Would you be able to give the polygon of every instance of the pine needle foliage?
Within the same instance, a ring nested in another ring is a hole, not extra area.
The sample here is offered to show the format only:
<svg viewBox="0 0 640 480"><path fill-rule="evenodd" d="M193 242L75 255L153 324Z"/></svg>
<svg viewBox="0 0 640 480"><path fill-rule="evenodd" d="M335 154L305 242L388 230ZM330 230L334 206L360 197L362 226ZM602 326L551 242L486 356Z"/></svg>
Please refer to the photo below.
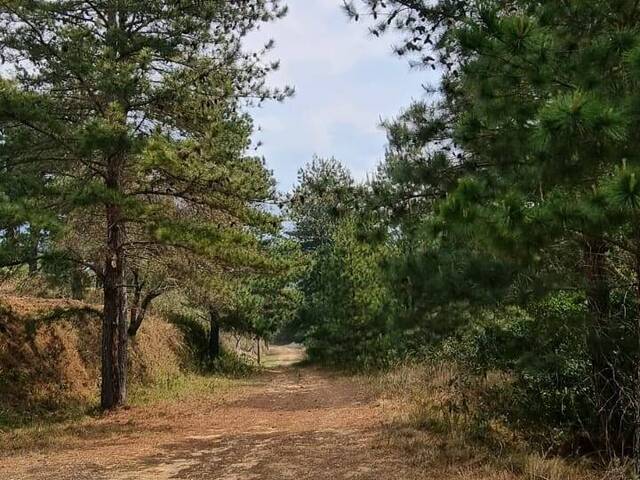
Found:
<svg viewBox="0 0 640 480"><path fill-rule="evenodd" d="M40 200L41 212L48 212L49 222L67 226L66 238L101 230L100 238L88 237L77 243L94 245L90 252L66 248L69 257L93 270L104 286L103 365L102 406L108 409L126 402L126 371L127 283L128 267L147 257L167 255L178 250L228 263L251 262L240 250L241 245L255 250L257 232L275 232L278 222L259 205L273 197L274 182L260 160L247 155L252 127L251 119L243 111L243 105L287 97L292 91L266 88L266 76L279 66L261 61L263 52L245 52L242 39L261 24L283 16L287 10L276 0L217 1L40 1L8 0L0 3L0 54L7 68L0 81L0 127L6 140L2 145L3 157L10 157L14 166L34 165L41 181L42 196L32 189L26 197L55 198L53 205ZM17 141L22 148L7 151Z"/></svg>
<svg viewBox="0 0 640 480"><path fill-rule="evenodd" d="M396 53L409 56L414 65L443 71L439 94L430 104L420 103L389 124L390 147L375 187L375 197L387 205L388 220L406 240L406 265L419 261L425 265L408 276L413 285L426 285L410 296L412 300L431 293L429 280L449 270L462 272L471 258L492 259L508 268L497 275L502 282L480 281L468 292L456 290L464 281L453 282L447 290L460 293L457 302L448 302L445 292L437 295L454 315L462 299L473 309L477 298L492 297L496 313L513 304L537 313L536 305L548 305L572 292L579 292L570 302L584 302L582 349L590 364L589 389L574 391L596 401L588 432L595 445L615 457L627 454L625 447L633 443L636 459L640 459L640 378L632 365L637 364L638 345L625 340L640 337L636 306L639 302L637 189L638 145L638 85L639 5L633 0L562 2L542 0L478 1L443 0L439 1L364 0L347 4L346 11L356 21L370 20L375 37L393 28L403 36ZM419 207L408 214L397 207L404 202L398 191L420 197ZM425 307L413 316L417 323L429 317ZM462 277L471 280L480 269L476 265ZM575 429L588 428L576 417ZM435 167L426 176L425 166Z"/></svg>

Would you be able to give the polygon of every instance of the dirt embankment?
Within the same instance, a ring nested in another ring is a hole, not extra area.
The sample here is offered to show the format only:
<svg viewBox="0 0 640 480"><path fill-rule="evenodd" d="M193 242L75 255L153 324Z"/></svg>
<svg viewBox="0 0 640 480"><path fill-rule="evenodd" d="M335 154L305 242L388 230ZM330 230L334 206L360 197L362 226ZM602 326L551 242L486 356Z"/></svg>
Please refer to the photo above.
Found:
<svg viewBox="0 0 640 480"><path fill-rule="evenodd" d="M98 307L71 300L47 299L1 295L0 300L0 415L19 409L25 412L41 412L74 405L86 406L96 402L100 378L100 311ZM145 322L135 341L131 345L131 382L147 382L177 374L180 370L184 348L181 334L176 328L159 319L150 317Z"/></svg>

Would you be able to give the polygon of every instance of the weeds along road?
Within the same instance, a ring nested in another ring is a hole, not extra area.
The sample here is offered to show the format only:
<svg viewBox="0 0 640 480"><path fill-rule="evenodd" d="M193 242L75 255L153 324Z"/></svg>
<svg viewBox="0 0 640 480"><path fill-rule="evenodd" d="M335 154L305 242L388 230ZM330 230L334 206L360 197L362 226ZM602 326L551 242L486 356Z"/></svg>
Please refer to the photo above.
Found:
<svg viewBox="0 0 640 480"><path fill-rule="evenodd" d="M41 445L3 455L0 461L0 478L13 480L34 479L141 480L150 479L217 479L221 480L284 479L400 479L425 478L407 470L406 464L382 440L382 411L376 400L367 391L366 385L352 379L310 368L299 368L294 365L302 353L294 347L273 347L265 359L268 368L259 377L220 392L121 411L106 417L67 425L61 430L41 434L58 436Z"/></svg>

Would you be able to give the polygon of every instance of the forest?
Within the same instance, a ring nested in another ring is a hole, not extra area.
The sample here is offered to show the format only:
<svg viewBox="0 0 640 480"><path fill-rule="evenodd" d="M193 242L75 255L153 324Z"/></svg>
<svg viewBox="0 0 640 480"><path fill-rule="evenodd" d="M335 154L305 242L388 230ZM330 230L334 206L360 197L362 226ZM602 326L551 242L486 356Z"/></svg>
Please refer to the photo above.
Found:
<svg viewBox="0 0 640 480"><path fill-rule="evenodd" d="M254 51L245 45L252 32L286 17L289 8L282 0L0 0L0 478L169 478L270 479L291 478L559 480L640 478L640 149L640 20L638 0L356 0L333 3L351 29L364 28L370 44L396 39L392 53L421 74L438 73L438 84L423 86L423 96L381 122L387 145L378 166L363 179L350 170L347 158L310 157L292 190L281 191L268 159L256 154L254 109L272 102L289 102L296 86L274 86L270 79L281 65L272 59L273 41ZM282 363L281 351L296 360Z"/></svg>

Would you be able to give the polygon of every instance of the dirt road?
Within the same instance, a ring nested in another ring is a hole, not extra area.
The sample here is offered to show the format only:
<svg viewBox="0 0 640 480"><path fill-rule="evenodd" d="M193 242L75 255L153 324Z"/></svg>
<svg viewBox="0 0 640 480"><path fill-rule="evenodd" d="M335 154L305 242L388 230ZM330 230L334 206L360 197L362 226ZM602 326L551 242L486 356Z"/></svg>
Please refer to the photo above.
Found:
<svg viewBox="0 0 640 480"><path fill-rule="evenodd" d="M266 358L268 370L256 380L245 386L232 389L225 394L150 407L132 408L89 423L73 431L73 440L58 448L17 453L0 459L0 478L13 480L34 479L140 480L157 479L279 480L284 479L369 479L374 480L422 478L407 470L399 452L388 449L383 439L381 407L362 384L352 379L309 368L297 368L294 363L303 353L294 347L273 347Z"/></svg>

